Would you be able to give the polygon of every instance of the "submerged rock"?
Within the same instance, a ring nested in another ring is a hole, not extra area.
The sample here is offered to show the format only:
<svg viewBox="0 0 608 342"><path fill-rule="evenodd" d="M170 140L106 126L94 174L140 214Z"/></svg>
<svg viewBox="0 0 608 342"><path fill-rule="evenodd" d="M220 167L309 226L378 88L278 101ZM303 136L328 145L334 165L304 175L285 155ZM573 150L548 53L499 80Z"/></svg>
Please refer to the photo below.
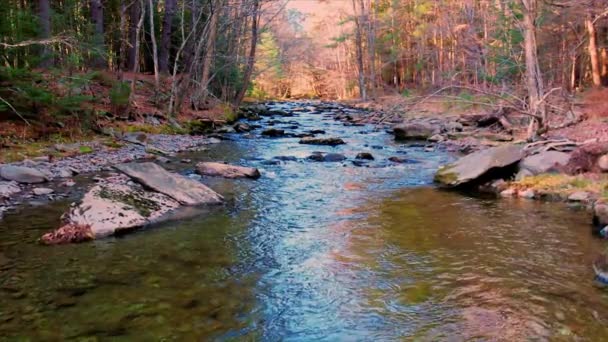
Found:
<svg viewBox="0 0 608 342"><path fill-rule="evenodd" d="M223 202L222 196L201 183L178 174L168 172L163 168L153 163L148 162L146 163L133 163L116 165L115 168L141 184L153 190L169 196L181 204L189 205L208 204L215 204Z"/></svg>
<svg viewBox="0 0 608 342"><path fill-rule="evenodd" d="M197 172L202 175L209 176L217 176L227 178L247 178L256 179L262 176L257 168L246 167L227 164L215 162L201 162L196 165Z"/></svg>
<svg viewBox="0 0 608 342"><path fill-rule="evenodd" d="M321 145L335 146L340 145L345 143L342 139L334 137L304 137L306 138L302 138L299 142L300 144Z"/></svg>
<svg viewBox="0 0 608 342"><path fill-rule="evenodd" d="M415 164L419 163L419 161L412 159L404 158L396 156L392 156L394 157L389 157L388 160L395 163L408 164Z"/></svg>
<svg viewBox="0 0 608 342"><path fill-rule="evenodd" d="M484 150L468 155L458 160L454 163L447 165L439 169L436 174L434 180L442 185L452 187L458 186L475 180L487 174L488 172L498 170L512 166L520 161L523 157L522 148L514 145L505 145Z"/></svg>
<svg viewBox="0 0 608 342"><path fill-rule="evenodd" d="M39 170L28 167L17 166L11 165L5 165L0 167L0 177L5 179L9 181L15 181L19 183L31 184L38 183L42 183L48 181L48 177L43 173Z"/></svg>
<svg viewBox="0 0 608 342"><path fill-rule="evenodd" d="M343 154L337 153L332 153L314 152L314 153L307 158L307 159L319 162L340 162L346 160L346 158Z"/></svg>
<svg viewBox="0 0 608 342"><path fill-rule="evenodd" d="M362 153L358 153L355 158L359 160L374 160L374 156L370 153L366 152L360 152Z"/></svg>
<svg viewBox="0 0 608 342"><path fill-rule="evenodd" d="M277 129L271 128L265 130L261 133L263 136L274 137L280 137L285 136L285 131L281 129Z"/></svg>
<svg viewBox="0 0 608 342"><path fill-rule="evenodd" d="M236 123L233 127L235 131L240 133L244 132L248 132L252 130L252 128L249 124L241 122L237 123Z"/></svg>

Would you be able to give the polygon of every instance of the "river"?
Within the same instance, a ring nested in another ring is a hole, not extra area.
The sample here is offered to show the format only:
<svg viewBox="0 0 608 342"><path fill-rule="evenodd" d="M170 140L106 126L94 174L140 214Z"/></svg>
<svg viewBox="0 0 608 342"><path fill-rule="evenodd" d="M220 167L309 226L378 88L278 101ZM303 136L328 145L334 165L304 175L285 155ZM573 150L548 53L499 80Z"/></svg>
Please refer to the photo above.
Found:
<svg viewBox="0 0 608 342"><path fill-rule="evenodd" d="M588 214L559 204L517 200L499 200L435 189L431 178L438 166L454 157L439 149L430 152L423 145L395 143L390 134L370 126L347 126L329 116L300 110L292 117L264 117L253 134L229 134L230 139L203 151L178 156L195 160L221 160L260 168L263 176L258 180L201 179L228 199L225 206L209 209L195 217L147 228L129 235L76 245L43 246L35 242L42 234L58 226L61 213L68 207L69 201L23 207L0 222L0 340L57 340L74 339L127 341L140 340L384 341L401 340L574 340L595 341L608 339L608 293L592 284L591 262L603 249L603 242L591 237ZM298 144L298 138L264 138L258 134L272 122L274 127L296 132L319 129L348 143L335 147ZM349 160L341 162L317 162L305 159L314 151L343 153ZM371 152L376 159L362 166L352 163L358 152ZM189 175L193 170L177 162L166 167ZM288 111L311 104L275 104ZM394 163L386 160L393 155L408 159L408 163Z"/></svg>

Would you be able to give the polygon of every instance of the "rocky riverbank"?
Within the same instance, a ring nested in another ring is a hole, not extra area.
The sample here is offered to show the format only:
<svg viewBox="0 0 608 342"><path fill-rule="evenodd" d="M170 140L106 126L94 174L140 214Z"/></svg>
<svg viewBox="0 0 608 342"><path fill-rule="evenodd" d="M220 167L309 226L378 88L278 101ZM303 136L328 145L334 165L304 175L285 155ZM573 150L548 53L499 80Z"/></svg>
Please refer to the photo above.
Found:
<svg viewBox="0 0 608 342"><path fill-rule="evenodd" d="M205 149L207 145L219 143L225 135L236 134L251 136L255 130L264 138L299 138L299 143L323 146L336 146L346 143L338 136L327 136L322 129L301 131L296 121L291 122L288 118L301 113L314 114L342 122L344 126L369 126L392 133L395 140L411 146L419 146L429 152L442 149L464 157L455 163L439 170L435 180L447 187L467 187L473 185L477 190L494 193L502 197L521 197L529 199L556 199L579 203L595 209L595 202L603 203L605 190L608 185L600 171L608 171L608 148L588 142L579 143L565 140L553 140L529 144L517 139L518 135L498 116L492 114L454 115L387 116L381 111L370 111L338 104L311 101L291 104L287 107L272 102L247 106L241 109L240 117L244 120L206 130L207 135L178 135L148 134L140 132L113 135L117 142L111 145L98 142L74 144L56 144L52 149L69 154L66 158L38 157L0 166L0 214L24 202L35 200L53 200L65 197L70 188L76 184L74 180L77 174L85 174L91 177L100 172L116 172L113 166L140 160L147 160L162 164L170 162L192 162L175 156L179 152ZM199 174L211 176L259 178L259 170L216 163L202 163L197 166ZM339 153L315 152L305 160L320 162L346 162L347 157ZM368 151L362 151L350 162L357 166L367 166L376 158ZM396 164L418 162L402 156L393 156L385 162ZM608 224L608 215L595 215L607 218L606 222L597 218L598 224ZM266 163L280 163L283 157L279 156ZM264 126L257 124L264 117Z"/></svg>

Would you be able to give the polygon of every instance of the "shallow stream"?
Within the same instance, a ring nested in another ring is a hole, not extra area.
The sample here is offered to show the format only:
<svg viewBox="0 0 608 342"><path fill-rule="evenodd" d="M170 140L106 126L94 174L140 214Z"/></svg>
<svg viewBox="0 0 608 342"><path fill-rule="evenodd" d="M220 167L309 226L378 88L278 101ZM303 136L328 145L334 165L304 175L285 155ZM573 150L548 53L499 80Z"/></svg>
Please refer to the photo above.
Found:
<svg viewBox="0 0 608 342"><path fill-rule="evenodd" d="M101 340L238 340L291 341L470 340L608 340L608 293L593 286L591 263L604 246L590 235L588 214L561 205L519 200L494 200L434 189L431 178L437 167L453 157L439 150L429 151L423 145L394 143L390 134L370 126L347 126L333 119L333 113L309 114L305 104L275 104L295 115L291 117L265 117L257 123L263 126L246 135L229 134L230 139L203 151L178 156L195 160L217 160L257 167L263 172L260 180L201 179L228 199L226 206L207 210L194 218L166 223L120 237L82 244L45 247L35 241L45 232L58 226L60 214L70 205L68 201L24 207L0 221L0 339L62 340L91 338ZM348 143L335 147L298 144L298 138L263 138L259 133L274 121L273 127L299 133L318 128ZM314 162L305 158L315 151L343 153L348 159L342 162ZM358 152L371 152L376 159L363 166L352 164ZM194 166L174 163L167 167L189 175ZM408 159L408 163L393 163L386 159L395 156Z"/></svg>

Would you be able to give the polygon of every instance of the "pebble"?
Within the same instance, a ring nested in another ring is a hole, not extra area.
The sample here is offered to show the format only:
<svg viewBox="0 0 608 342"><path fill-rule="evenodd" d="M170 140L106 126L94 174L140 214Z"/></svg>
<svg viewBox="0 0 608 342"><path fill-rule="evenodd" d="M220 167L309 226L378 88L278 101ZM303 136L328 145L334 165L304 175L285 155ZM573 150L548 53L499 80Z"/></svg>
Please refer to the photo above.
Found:
<svg viewBox="0 0 608 342"><path fill-rule="evenodd" d="M54 191L53 189L47 188L34 188L32 191L34 194L35 195L39 196L52 194Z"/></svg>
<svg viewBox="0 0 608 342"><path fill-rule="evenodd" d="M524 198L528 199L532 199L534 198L536 194L535 194L534 190L530 189L526 189L528 190L520 191L518 192L518 196Z"/></svg>
<svg viewBox="0 0 608 342"><path fill-rule="evenodd" d="M569 202L570 201L575 202L585 202L589 200L590 194L584 191L578 191L573 193L568 197Z"/></svg>

